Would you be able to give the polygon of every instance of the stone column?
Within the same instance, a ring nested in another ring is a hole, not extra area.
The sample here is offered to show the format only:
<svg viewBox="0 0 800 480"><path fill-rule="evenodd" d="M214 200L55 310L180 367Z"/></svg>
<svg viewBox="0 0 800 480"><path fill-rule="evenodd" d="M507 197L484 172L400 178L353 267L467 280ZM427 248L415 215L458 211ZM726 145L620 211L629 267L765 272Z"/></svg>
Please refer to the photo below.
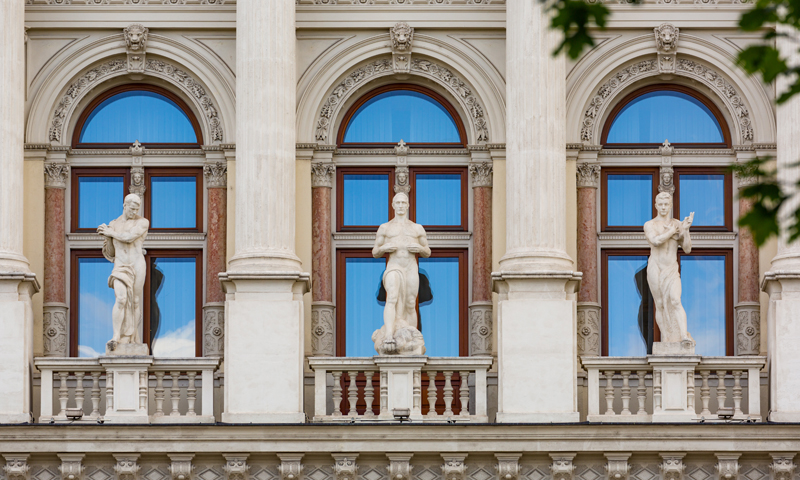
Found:
<svg viewBox="0 0 800 480"><path fill-rule="evenodd" d="M45 179L45 211L44 288L44 304L43 327L44 336L43 349L44 356L68 357L68 323L66 298L66 241L65 218L65 194L69 173L69 166L65 163L48 163L44 165Z"/></svg>
<svg viewBox="0 0 800 480"><path fill-rule="evenodd" d="M335 309L333 301L332 221L331 204L332 185L335 168L334 163L313 163L311 167L312 179L312 330L311 340L313 356L335 356Z"/></svg>
<svg viewBox="0 0 800 480"><path fill-rule="evenodd" d="M227 163L220 161L204 165L204 173L208 192L206 280L206 288L205 303L203 307L203 355L207 357L222 357L224 352L224 305L225 295L218 280L219 274L226 271L227 233Z"/></svg>
<svg viewBox="0 0 800 480"><path fill-rule="evenodd" d="M32 402L30 397L33 350L33 314L30 297L38 291L38 283L30 270L28 261L23 254L23 191L25 71L24 66L24 2L19 1L0 2L0 65L0 146L0 251L0 348L0 383L3 387L3 393L0 397L0 423L22 423L31 421Z"/></svg>
<svg viewBox="0 0 800 480"><path fill-rule="evenodd" d="M759 252L751 233L748 228L740 228L738 235L738 302L735 307L735 355L760 355L760 329L761 321L760 317L759 264ZM739 217L745 215L752 207L752 201L744 198L739 198ZM741 189L753 184L754 178L750 176L737 175L738 188Z"/></svg>
<svg viewBox="0 0 800 480"><path fill-rule="evenodd" d="M296 141L295 2L291 0L243 0L237 3L237 129L235 254L230 260L227 272L220 276L226 296L225 315L225 382L223 421L231 423L302 423L305 419L302 402L304 347L302 295L308 291L309 274L301 272L302 263L295 253L295 145Z"/></svg>
<svg viewBox="0 0 800 480"><path fill-rule="evenodd" d="M473 194L473 240L472 301L469 308L469 355L491 355L493 346L492 291L491 281L492 259L492 184L493 170L491 162L472 163L468 168L471 175Z"/></svg>
<svg viewBox="0 0 800 480"><path fill-rule="evenodd" d="M583 273L581 288L578 293L577 316L577 350L579 356L601 356L601 326L600 315L601 311L598 290L597 209L597 190L599 186L600 174L600 164L580 163L577 167L577 212L578 222L577 245L577 269Z"/></svg>
<svg viewBox="0 0 800 480"><path fill-rule="evenodd" d="M495 290L500 294L498 308L498 365L499 369L498 422L578 422L576 386L577 361L575 292L580 284L580 274L573 272L573 262L566 252L566 200L565 61L563 56L553 57L552 53L560 41L559 33L550 29L546 6L535 0L518 0L507 4L507 94L506 253L500 261L500 272L493 274ZM532 78L536 78L548 88L530 88Z"/></svg>

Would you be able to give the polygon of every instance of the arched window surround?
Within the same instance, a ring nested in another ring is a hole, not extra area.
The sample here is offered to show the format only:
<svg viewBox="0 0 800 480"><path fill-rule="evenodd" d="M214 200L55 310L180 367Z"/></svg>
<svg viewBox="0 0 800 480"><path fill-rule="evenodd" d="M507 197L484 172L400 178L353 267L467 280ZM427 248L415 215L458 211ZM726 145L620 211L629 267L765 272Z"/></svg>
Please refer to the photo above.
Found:
<svg viewBox="0 0 800 480"><path fill-rule="evenodd" d="M607 117L602 130L601 141L603 148L612 149L647 148L659 148L662 143L608 143L607 139L612 125L624 107L637 98L646 94L661 91L671 91L689 95L700 102L711 111L721 128L724 141L723 143L671 143L673 147L680 148L731 148L732 143L730 129L727 122L719 108L705 96L693 89L678 84L655 84L638 89L627 95L616 104Z"/></svg>
<svg viewBox="0 0 800 480"><path fill-rule="evenodd" d="M393 91L406 90L429 96L443 106L454 120L461 141L457 143L417 143L407 142L408 146L412 148L465 148L467 143L466 131L460 115L450 102L443 96L435 91L419 85L402 83L393 83L379 87L367 92L349 107L340 124L337 135L337 146L348 148L389 148L394 147L396 143L344 143L344 137L349 123L360 107L373 98L381 94Z"/></svg>
<svg viewBox="0 0 800 480"><path fill-rule="evenodd" d="M150 148L199 148L203 143L203 137L200 125L194 113L184 100L174 93L161 87L149 84L136 84L124 84L104 91L87 104L78 119L73 131L72 142L73 148L89 149L106 148L127 148L132 143L80 143L80 137L85 124L96 108L106 100L118 94L134 91L144 91L162 95L176 104L188 118L192 125L198 143L142 143L143 146Z"/></svg>

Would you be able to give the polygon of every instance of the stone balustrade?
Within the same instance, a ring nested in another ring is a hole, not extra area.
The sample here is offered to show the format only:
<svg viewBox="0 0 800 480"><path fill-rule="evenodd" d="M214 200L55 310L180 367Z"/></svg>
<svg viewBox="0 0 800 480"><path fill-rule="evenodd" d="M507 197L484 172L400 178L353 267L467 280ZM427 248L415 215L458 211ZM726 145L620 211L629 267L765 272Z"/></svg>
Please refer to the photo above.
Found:
<svg viewBox="0 0 800 480"><path fill-rule="evenodd" d="M149 423L214 423L214 373L219 364L219 358L156 358L147 366L146 373L141 375L138 392L132 392L138 399L139 406L148 413ZM44 357L35 359L34 363L41 373L40 423L96 423L112 411L114 391L113 381L109 382L108 368L97 358L62 358Z"/></svg>
<svg viewBox="0 0 800 480"><path fill-rule="evenodd" d="M355 357L345 358L315 357L309 358L309 364L315 373L315 422L378 422L408 420L414 422L458 422L483 423L488 422L487 407L487 385L486 374L492 363L492 358L479 356L465 357L427 357L423 356L397 357Z"/></svg>
<svg viewBox="0 0 800 480"><path fill-rule="evenodd" d="M664 388L660 372L654 370L649 357L585 357L580 359L587 372L588 406L587 417L588 422L645 423L653 421L653 414L662 412ZM766 357L701 357L697 366L688 375L686 386L686 405L689 410L693 410L697 415L690 420L708 422L721 421L723 415L737 421L761 421L760 392L760 372L766 363Z"/></svg>

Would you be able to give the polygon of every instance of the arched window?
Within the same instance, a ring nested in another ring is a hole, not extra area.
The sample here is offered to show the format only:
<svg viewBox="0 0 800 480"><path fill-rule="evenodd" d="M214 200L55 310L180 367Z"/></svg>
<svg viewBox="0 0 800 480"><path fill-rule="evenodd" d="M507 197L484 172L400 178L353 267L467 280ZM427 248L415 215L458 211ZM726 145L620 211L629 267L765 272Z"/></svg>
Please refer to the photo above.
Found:
<svg viewBox="0 0 800 480"><path fill-rule="evenodd" d="M149 148L169 147L174 148L198 148L202 143L202 135L199 124L189 108L179 97L163 89L150 85L126 85L108 90L93 100L80 116L73 135L73 146L79 148L125 148L137 141Z"/></svg>
<svg viewBox="0 0 800 480"><path fill-rule="evenodd" d="M440 95L428 89L416 85L396 84L373 90L357 101L348 111L340 127L337 143L341 146L358 147L391 147L402 141L411 146L462 147L467 144L463 124L452 105Z"/></svg>
<svg viewBox="0 0 800 480"><path fill-rule="evenodd" d="M605 148L657 147L667 140L675 147L725 148L731 145L730 133L726 123L717 107L707 99L690 89L673 85L656 85L636 91L624 98L611 112L603 130L602 143Z"/></svg>

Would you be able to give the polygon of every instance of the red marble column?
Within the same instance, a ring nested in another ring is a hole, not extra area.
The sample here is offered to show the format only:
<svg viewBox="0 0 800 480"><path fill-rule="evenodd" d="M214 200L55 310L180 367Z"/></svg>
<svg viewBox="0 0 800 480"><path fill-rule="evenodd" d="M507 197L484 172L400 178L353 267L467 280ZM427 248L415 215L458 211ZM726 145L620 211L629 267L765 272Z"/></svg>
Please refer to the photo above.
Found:
<svg viewBox="0 0 800 480"><path fill-rule="evenodd" d="M469 170L471 174L473 191L473 200L472 301L470 305L469 319L470 329L470 355L491 355L493 346L492 295L491 275L492 271L492 182L493 168L491 163L485 162L470 165Z"/></svg>
<svg viewBox="0 0 800 480"><path fill-rule="evenodd" d="M335 331L333 293L332 238L331 198L332 190L332 179L335 168L332 163L312 163L312 174L312 330L311 343L313 356L335 356Z"/></svg>
<svg viewBox="0 0 800 480"><path fill-rule="evenodd" d="M69 174L69 166L63 163L49 163L44 165L45 179L45 198L44 271L44 307L43 324L44 340L43 344L45 356L68 357L68 326L66 298L66 261L65 198L66 185Z"/></svg>
<svg viewBox="0 0 800 480"><path fill-rule="evenodd" d="M209 357L222 357L224 352L224 306L225 296L218 278L219 273L227 271L226 253L227 249L227 164L223 162L204 165L204 171L208 193L207 224L206 297L203 309L204 313L203 324L203 355Z"/></svg>
<svg viewBox="0 0 800 480"><path fill-rule="evenodd" d="M740 228L738 234L738 301L735 308L735 355L760 355L760 312L759 263L759 252L752 235L748 228ZM752 207L752 200L739 198L739 217L745 215ZM752 179L748 177L738 176L739 185L740 189L750 184Z"/></svg>
<svg viewBox="0 0 800 480"><path fill-rule="evenodd" d="M599 356L601 352L600 309L598 290L597 216L597 189L599 185L600 166L596 164L580 163L577 166L577 269L583 273L581 287L578 293L577 328L578 355Z"/></svg>

